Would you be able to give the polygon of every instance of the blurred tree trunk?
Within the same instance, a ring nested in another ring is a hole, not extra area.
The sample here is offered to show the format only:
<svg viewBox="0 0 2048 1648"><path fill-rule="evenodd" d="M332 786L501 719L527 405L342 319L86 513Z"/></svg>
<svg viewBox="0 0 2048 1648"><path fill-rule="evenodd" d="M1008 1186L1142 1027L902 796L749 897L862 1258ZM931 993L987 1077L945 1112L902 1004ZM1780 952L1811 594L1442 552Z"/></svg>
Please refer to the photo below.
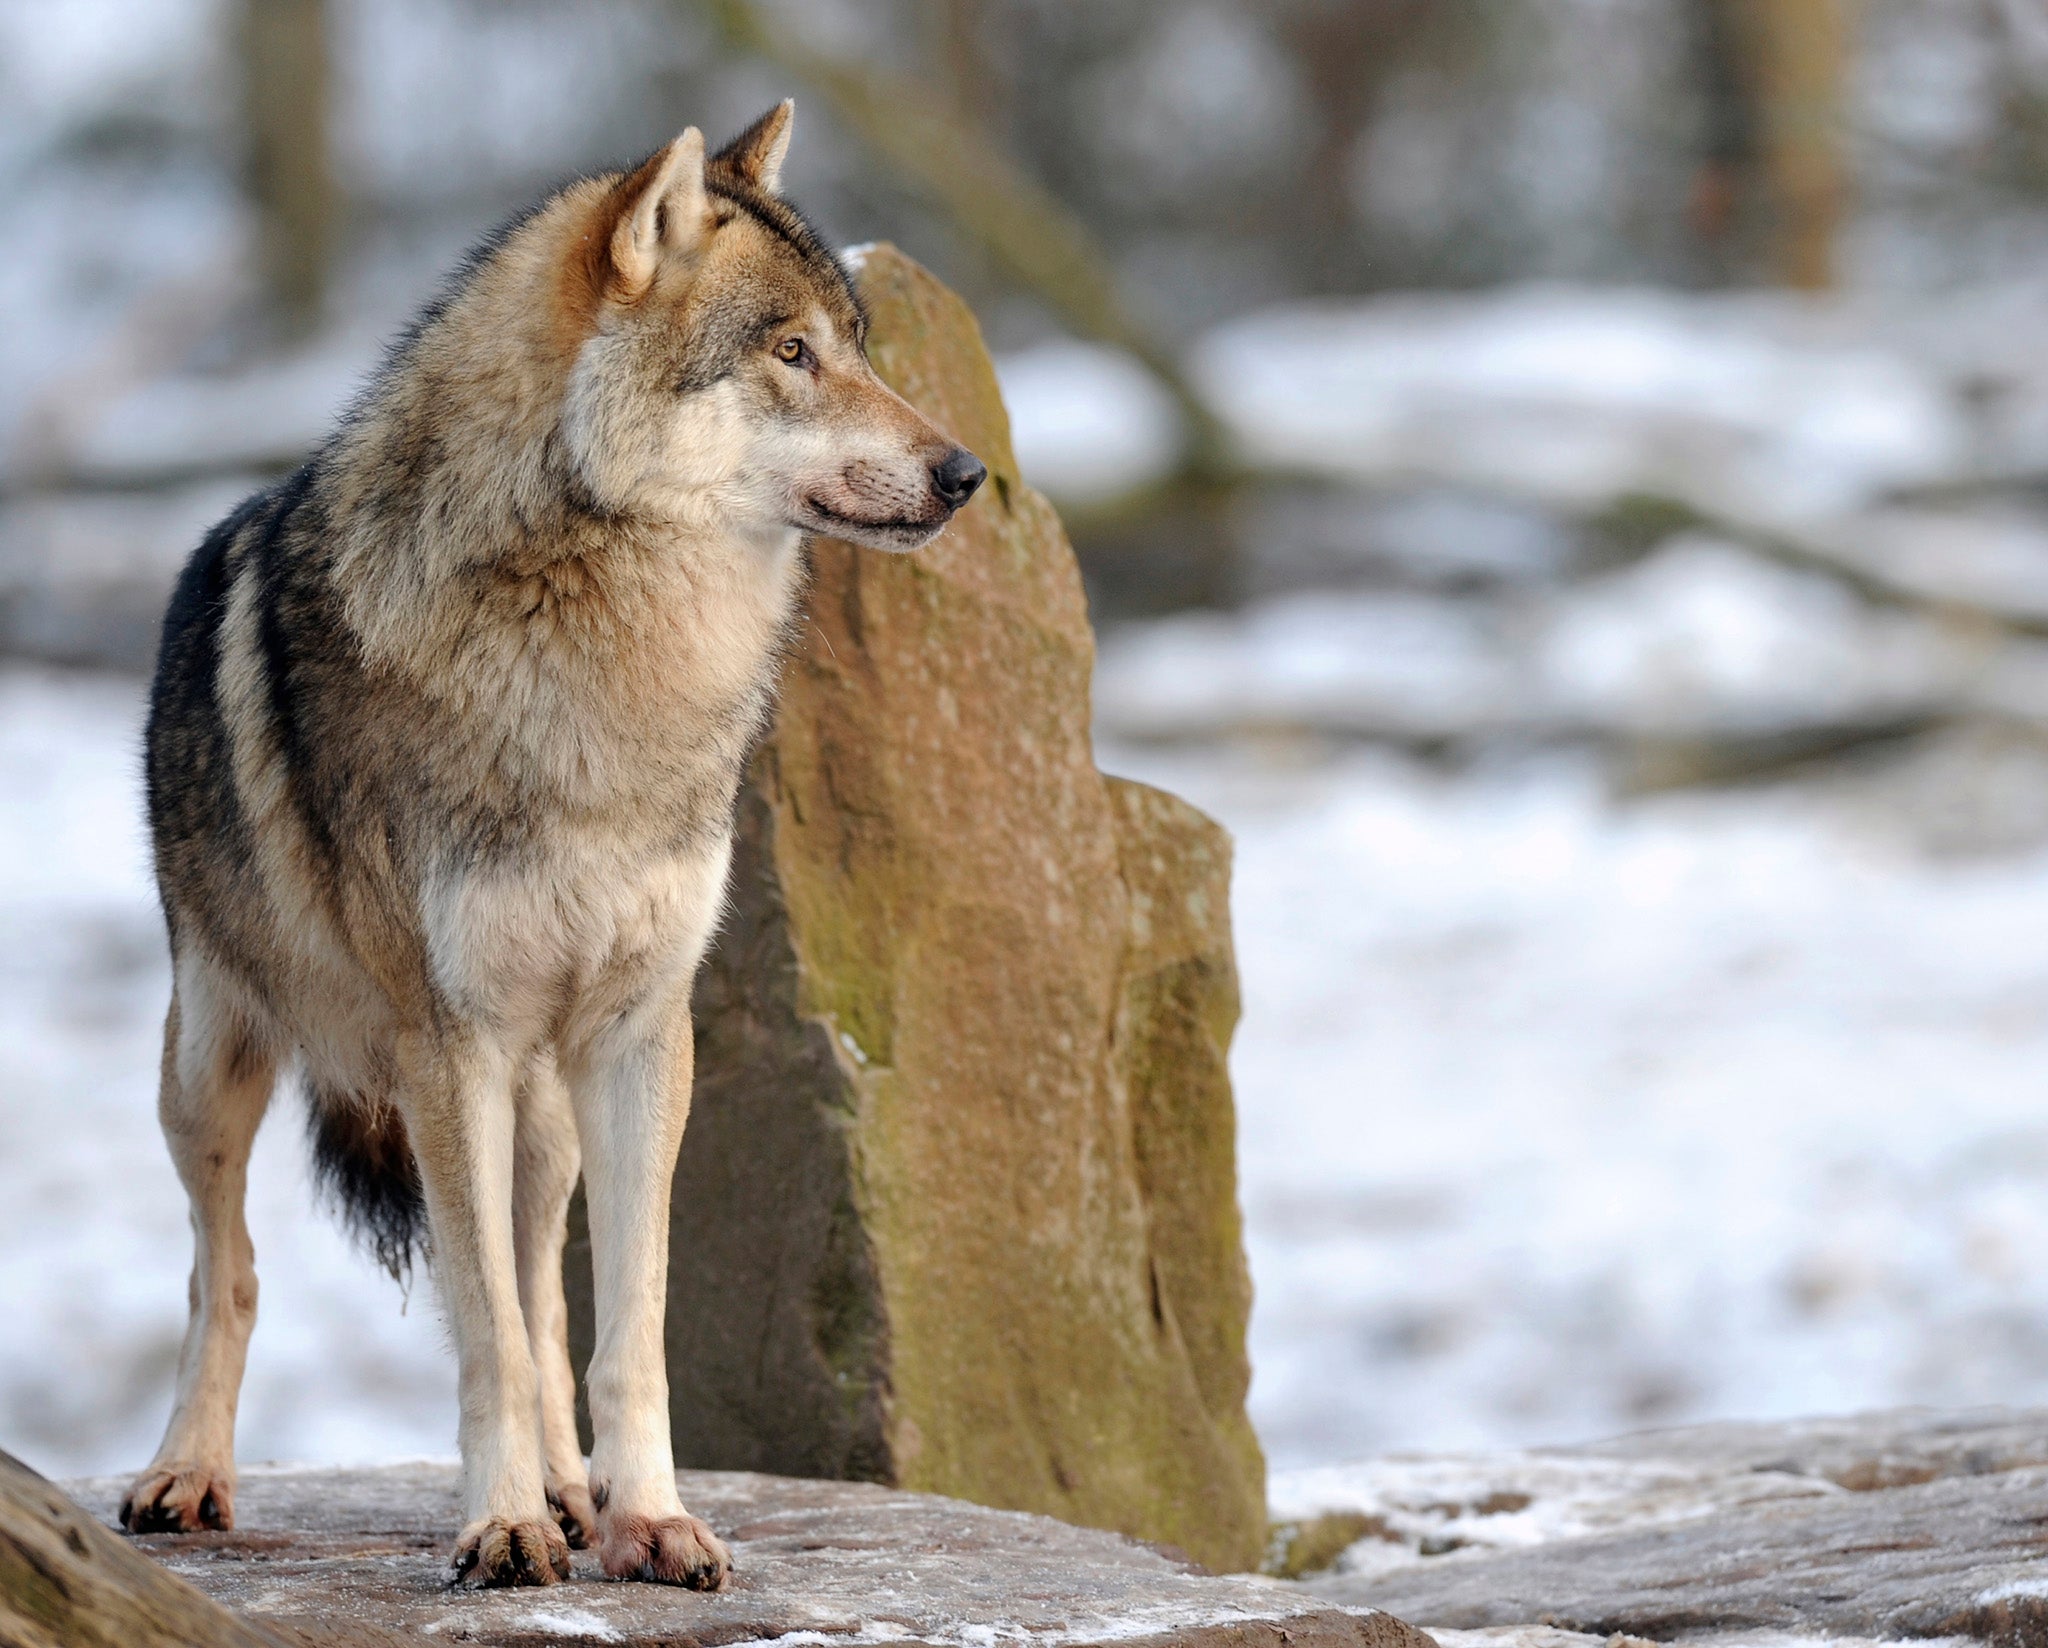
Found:
<svg viewBox="0 0 2048 1648"><path fill-rule="evenodd" d="M322 315L339 207L329 144L330 67L326 0L240 0L236 32L245 134L245 184L258 217L260 258L273 320L281 333L298 336L316 327Z"/></svg>
<svg viewBox="0 0 2048 1648"><path fill-rule="evenodd" d="M921 77L937 93L959 126L1007 153L1010 144L1007 124L1010 96L1000 65L988 52L985 32L991 24L988 0L920 0L915 12L926 70ZM951 249L961 290L974 302L1001 286L1001 274L983 242L971 235L963 235Z"/></svg>
<svg viewBox="0 0 2048 1648"><path fill-rule="evenodd" d="M1836 242L1846 200L1846 171L1843 151L1847 37L1844 0L1747 0L1762 113L1761 131L1773 212L1774 271L1785 284L1804 290L1825 290L1837 282Z"/></svg>
<svg viewBox="0 0 2048 1648"><path fill-rule="evenodd" d="M1718 274L1727 275L1738 260L1731 251L1745 221L1759 219L1766 268L1773 279L1800 290L1825 290L1837 283L1837 242L1849 192L1845 148L1845 94L1850 40L1844 0L1692 0L1696 72L1706 109L1706 135L1692 203L1693 227Z"/></svg>
<svg viewBox="0 0 2048 1648"><path fill-rule="evenodd" d="M760 57L818 94L845 130L859 140L891 178L938 210L997 267L1041 299L1079 335L1103 341L1131 353L1154 374L1177 402L1185 428L1184 471L1193 477L1227 479L1238 473L1223 426L1190 385L1176 353L1124 302L1109 262L1073 214L1029 176L984 128L957 117L948 98L925 83L822 51L753 0L675 0L710 21L729 50Z"/></svg>
<svg viewBox="0 0 2048 1648"><path fill-rule="evenodd" d="M982 0L924 0L928 21L927 33L935 49L943 91L956 116L970 120L1000 141L1002 124L998 109L1004 89L985 52L979 32L983 11Z"/></svg>
<svg viewBox="0 0 2048 1648"><path fill-rule="evenodd" d="M1699 260L1699 273L1711 284L1723 284L1735 278L1745 260L1749 237L1742 232L1744 198L1756 168L1758 149L1756 109L1742 31L1731 0L1688 0L1683 9L1693 88L1701 104L1701 133L1687 216Z"/></svg>
<svg viewBox="0 0 2048 1648"><path fill-rule="evenodd" d="M1461 18L1445 19L1433 0L1284 0L1272 12L1314 104L1315 129L1296 192L1269 204L1295 219L1291 226L1308 249L1312 288L1332 292L1354 291L1367 275L1362 213L1354 200L1354 159L1391 72L1412 63L1431 32L1455 30Z"/></svg>

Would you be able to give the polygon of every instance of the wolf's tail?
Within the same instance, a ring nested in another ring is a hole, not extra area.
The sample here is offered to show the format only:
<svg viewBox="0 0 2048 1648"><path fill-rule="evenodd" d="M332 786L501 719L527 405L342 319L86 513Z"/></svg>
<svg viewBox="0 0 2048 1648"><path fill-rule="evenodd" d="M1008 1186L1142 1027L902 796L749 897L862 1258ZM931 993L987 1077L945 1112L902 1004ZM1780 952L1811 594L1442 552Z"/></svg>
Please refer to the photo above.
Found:
<svg viewBox="0 0 2048 1648"><path fill-rule="evenodd" d="M339 1213L346 1227L396 1280L406 1281L416 1257L426 1252L427 1240L426 1210L417 1166L401 1116L390 1103L316 1092L309 1093L309 1127L315 1183Z"/></svg>

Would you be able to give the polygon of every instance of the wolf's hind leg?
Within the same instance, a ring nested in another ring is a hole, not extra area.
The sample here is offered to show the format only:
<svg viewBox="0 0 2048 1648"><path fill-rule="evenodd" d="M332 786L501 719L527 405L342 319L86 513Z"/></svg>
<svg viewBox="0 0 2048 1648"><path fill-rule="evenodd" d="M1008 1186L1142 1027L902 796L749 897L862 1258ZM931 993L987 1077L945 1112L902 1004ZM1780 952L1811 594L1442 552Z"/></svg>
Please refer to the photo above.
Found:
<svg viewBox="0 0 2048 1648"><path fill-rule="evenodd" d="M572 1548L584 1548L594 1534L596 1519L576 1429L574 1377L569 1357L562 1263L568 1208L580 1166L580 1152L569 1097L550 1055L542 1055L530 1070L518 1093L514 1153L514 1240L520 1300L539 1384L540 1422L548 1502Z"/></svg>
<svg viewBox="0 0 2048 1648"><path fill-rule="evenodd" d="M254 1255L244 1216L247 1165L253 1139L272 1095L276 1057L226 1001L221 984L200 961L180 963L166 1025L158 1112L174 1163L188 1195L195 1242L188 1328L181 1354L173 1414L154 1460L131 1487L121 1506L121 1521L131 1532L184 1531L233 1527L235 1415L257 1303Z"/></svg>

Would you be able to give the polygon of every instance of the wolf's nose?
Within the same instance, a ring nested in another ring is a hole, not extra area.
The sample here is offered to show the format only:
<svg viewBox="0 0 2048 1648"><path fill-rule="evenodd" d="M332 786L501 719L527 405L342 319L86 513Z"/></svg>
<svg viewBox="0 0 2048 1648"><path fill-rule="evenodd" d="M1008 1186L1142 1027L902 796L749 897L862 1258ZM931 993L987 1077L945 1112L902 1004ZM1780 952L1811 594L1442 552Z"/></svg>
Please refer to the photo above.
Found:
<svg viewBox="0 0 2048 1648"><path fill-rule="evenodd" d="M963 448L955 447L932 471L932 484L939 497L952 509L957 510L969 500L987 477L987 468L974 455Z"/></svg>

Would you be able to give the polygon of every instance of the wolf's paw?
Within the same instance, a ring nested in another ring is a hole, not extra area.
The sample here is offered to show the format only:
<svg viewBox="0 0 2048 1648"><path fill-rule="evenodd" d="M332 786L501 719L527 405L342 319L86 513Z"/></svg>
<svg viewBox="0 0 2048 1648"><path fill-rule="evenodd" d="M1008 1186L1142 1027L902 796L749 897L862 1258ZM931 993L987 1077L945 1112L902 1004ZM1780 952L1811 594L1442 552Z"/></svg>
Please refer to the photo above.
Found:
<svg viewBox="0 0 2048 1648"><path fill-rule="evenodd" d="M599 1555L605 1573L611 1577L680 1585L707 1592L722 1589L732 1566L728 1550L703 1520L688 1514L664 1518L616 1514L605 1519Z"/></svg>
<svg viewBox="0 0 2048 1648"><path fill-rule="evenodd" d="M596 1509L587 1484L573 1481L547 1490L547 1502L571 1549L588 1549L592 1543L597 1523Z"/></svg>
<svg viewBox="0 0 2048 1648"><path fill-rule="evenodd" d="M122 1501L119 1514L121 1524L129 1533L192 1532L204 1529L227 1530L233 1527L234 1478L232 1470L181 1461L151 1467L138 1477Z"/></svg>
<svg viewBox="0 0 2048 1648"><path fill-rule="evenodd" d="M550 1519L513 1521L502 1517L473 1522L460 1533L451 1563L452 1583L488 1587L552 1584L568 1578L570 1573L570 1549L561 1529Z"/></svg>

